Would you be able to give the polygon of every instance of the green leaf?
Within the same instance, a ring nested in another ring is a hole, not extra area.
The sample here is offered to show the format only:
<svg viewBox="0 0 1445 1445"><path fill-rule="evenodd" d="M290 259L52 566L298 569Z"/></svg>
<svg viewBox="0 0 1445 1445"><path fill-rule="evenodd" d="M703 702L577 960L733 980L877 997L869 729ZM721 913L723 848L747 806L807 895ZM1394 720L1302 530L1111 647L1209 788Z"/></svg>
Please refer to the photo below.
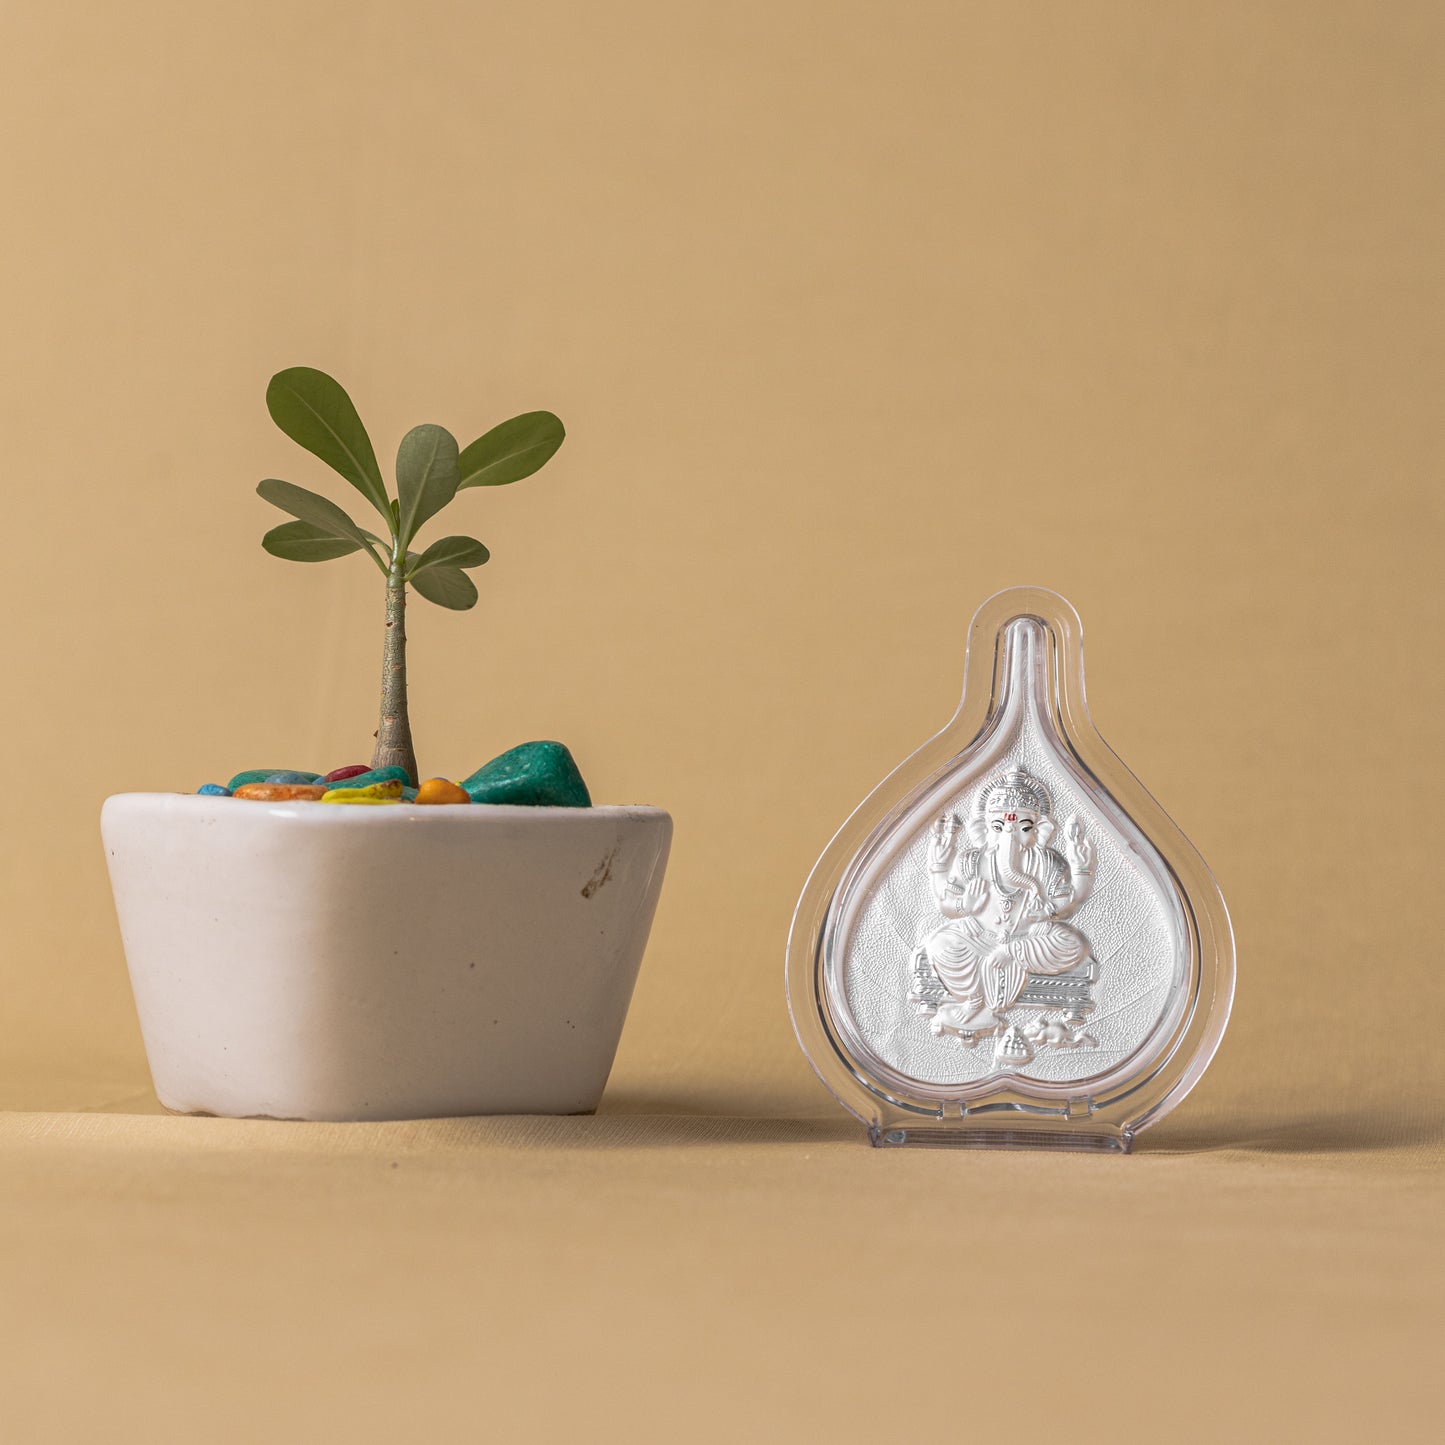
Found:
<svg viewBox="0 0 1445 1445"><path fill-rule="evenodd" d="M400 444L396 465L397 471L399 511L397 521L401 543L406 546L422 525L452 500L457 490L458 476L458 444L449 432L437 425L423 424L409 431Z"/></svg>
<svg viewBox="0 0 1445 1445"><path fill-rule="evenodd" d="M301 562L321 562L347 555L360 550L361 544L352 539L333 536L305 521L293 521L276 527L266 533L262 540L262 546L268 552L283 559Z"/></svg>
<svg viewBox="0 0 1445 1445"><path fill-rule="evenodd" d="M257 491L262 498L300 520L331 536L354 540L359 547L367 545L367 536L340 507L325 497L290 483L275 479L267 479L258 484Z"/></svg>
<svg viewBox="0 0 1445 1445"><path fill-rule="evenodd" d="M469 577L459 567L437 566L415 575L411 582L420 596L437 605L454 610L467 610L474 606L478 599L477 589Z"/></svg>
<svg viewBox="0 0 1445 1445"><path fill-rule="evenodd" d="M472 568L484 565L491 555L485 545L475 539L464 536L447 536L433 543L419 557L415 554L408 554L409 577L413 577L422 570L443 566L458 568Z"/></svg>
<svg viewBox="0 0 1445 1445"><path fill-rule="evenodd" d="M335 380L317 369L298 367L279 372L270 380L266 395L267 407L274 421L285 434L333 468L364 494L392 526L392 515L372 444L349 396Z"/></svg>
<svg viewBox="0 0 1445 1445"><path fill-rule="evenodd" d="M460 455L458 490L476 486L490 486L507 484L531 475L547 462L562 444L565 434L561 421L551 412L539 411L520 415L500 424L469 445Z"/></svg>

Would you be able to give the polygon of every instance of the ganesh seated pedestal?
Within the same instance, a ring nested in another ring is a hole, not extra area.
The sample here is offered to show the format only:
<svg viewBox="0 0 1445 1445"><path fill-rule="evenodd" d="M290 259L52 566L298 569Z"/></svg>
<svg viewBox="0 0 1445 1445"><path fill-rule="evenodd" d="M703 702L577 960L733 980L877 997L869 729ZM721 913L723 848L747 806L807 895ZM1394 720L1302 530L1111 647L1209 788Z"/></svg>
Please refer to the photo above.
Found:
<svg viewBox="0 0 1445 1445"><path fill-rule="evenodd" d="M1013 1027L1035 1048L1097 1048L1097 1040L1086 1032L1087 1017L1094 1007L1091 989L1096 976L1093 960L1066 974L1057 976L1029 975L1016 1002L1016 1009L1035 1011L1012 1025L1000 1012L974 1000L954 1000L931 970L921 949L915 957L915 969L908 999L929 1021L929 1031L936 1037L947 1038L964 1047L973 1048L982 1040L999 1036Z"/></svg>

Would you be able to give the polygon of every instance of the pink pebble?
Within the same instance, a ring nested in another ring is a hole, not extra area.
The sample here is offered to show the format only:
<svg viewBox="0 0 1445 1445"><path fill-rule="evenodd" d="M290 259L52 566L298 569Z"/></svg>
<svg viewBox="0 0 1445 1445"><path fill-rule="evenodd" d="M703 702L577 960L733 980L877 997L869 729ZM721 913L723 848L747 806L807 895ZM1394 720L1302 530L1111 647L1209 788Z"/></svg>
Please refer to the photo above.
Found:
<svg viewBox="0 0 1445 1445"><path fill-rule="evenodd" d="M340 767L326 774L320 781L329 784L333 784L349 778L357 776L370 771L370 766L366 764L360 764Z"/></svg>

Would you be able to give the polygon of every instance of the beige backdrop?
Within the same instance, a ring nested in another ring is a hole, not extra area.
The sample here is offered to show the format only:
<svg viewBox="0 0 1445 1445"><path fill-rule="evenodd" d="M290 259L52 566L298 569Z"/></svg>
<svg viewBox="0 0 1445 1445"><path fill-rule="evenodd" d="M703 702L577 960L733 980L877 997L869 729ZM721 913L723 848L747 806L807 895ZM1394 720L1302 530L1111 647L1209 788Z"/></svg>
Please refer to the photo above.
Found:
<svg viewBox="0 0 1445 1445"><path fill-rule="evenodd" d="M1424 1440L1416 1384L1440 1345L1440 846L1442 317L1445 11L1423 4L551 3L8 2L0 14L3 384L9 559L0 1081L15 1278L5 1296L26 1439L89 1439L84 1421L183 1439L461 1438L551 1438L566 1426L609 1438L802 1438L947 1426L1210 1440L1308 1438L1361 1426ZM156 1117L110 905L95 819L107 792L193 787L258 762L322 768L366 757L374 724L382 597L360 560L301 569L261 553L263 475L346 493L270 424L262 398L271 372L319 365L348 385L385 459L420 420L470 436L521 409L556 409L570 437L547 471L515 487L467 494L450 515L493 548L473 614L414 608L413 717L423 769L457 776L527 737L568 740L601 801L664 804L677 820L673 864L603 1118L591 1123L298 1130ZM1238 1008L1214 1070L1134 1161L873 1156L815 1083L793 1042L780 989L786 923L811 862L852 806L953 711L969 614L986 595L1019 581L1056 587L1084 614L1096 722L1215 867L1241 945ZM1063 1219L1079 1252L1040 1254L1037 1228ZM1026 1322L1051 1340L1041 1357L1011 1343ZM561 1353L575 1382L554 1396L545 1377ZM894 1343L844 1345L872 1320Z"/></svg>

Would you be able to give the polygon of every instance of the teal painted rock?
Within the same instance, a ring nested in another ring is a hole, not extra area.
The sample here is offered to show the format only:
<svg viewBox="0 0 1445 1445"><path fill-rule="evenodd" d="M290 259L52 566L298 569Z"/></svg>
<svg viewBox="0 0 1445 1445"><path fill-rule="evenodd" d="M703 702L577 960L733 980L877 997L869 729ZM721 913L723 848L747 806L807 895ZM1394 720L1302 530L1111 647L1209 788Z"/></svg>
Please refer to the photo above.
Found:
<svg viewBox="0 0 1445 1445"><path fill-rule="evenodd" d="M590 808L591 802L587 787L568 749L560 743L552 741L536 741L514 747L488 762L460 783L473 803Z"/></svg>
<svg viewBox="0 0 1445 1445"><path fill-rule="evenodd" d="M349 790L367 787L378 783L395 781L410 786L410 778L402 766L392 765L378 768L346 778L340 785Z"/></svg>
<svg viewBox="0 0 1445 1445"><path fill-rule="evenodd" d="M320 775L312 772L285 770L270 768L262 768L242 771L232 777L226 786L233 792L239 787L252 783L265 782L282 773L290 780L298 780L308 784L316 782Z"/></svg>

